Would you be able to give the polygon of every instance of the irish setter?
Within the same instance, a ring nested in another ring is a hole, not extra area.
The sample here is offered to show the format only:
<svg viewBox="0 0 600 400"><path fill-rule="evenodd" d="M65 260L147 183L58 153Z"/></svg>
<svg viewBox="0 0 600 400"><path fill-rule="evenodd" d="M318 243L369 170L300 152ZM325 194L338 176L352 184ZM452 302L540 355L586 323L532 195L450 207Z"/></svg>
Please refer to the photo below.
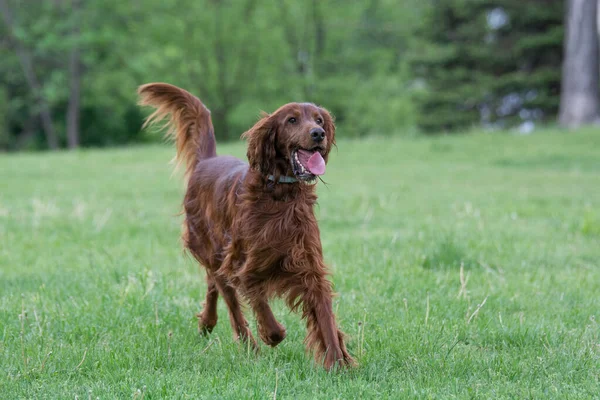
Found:
<svg viewBox="0 0 600 400"><path fill-rule="evenodd" d="M207 291L204 309L199 315L199 328L202 333L210 333L217 323L217 300L220 293L226 302L235 338L247 341L257 350L257 345L241 309L240 296L248 302L256 316L259 337L268 345L276 347L286 336L286 330L275 318L268 302L272 296L283 297L292 310L301 310L309 331L305 341L307 349L313 351L315 359L327 369L355 364L344 343L344 334L338 329L332 307L332 288L323 259L319 228L313 210L317 199L314 182L325 170L329 152L335 141L335 126L329 111L310 103L292 103L284 105L270 115L266 114L249 130L242 135L248 142L247 156L249 164L231 156L217 156L215 138L210 112L199 99L183 89L164 83L151 83L139 87L140 104L157 108L146 120L145 126L166 120L169 130L167 134L173 137L177 147L177 160L185 164L188 184L183 204L185 216L183 237L184 245L206 270Z"/></svg>

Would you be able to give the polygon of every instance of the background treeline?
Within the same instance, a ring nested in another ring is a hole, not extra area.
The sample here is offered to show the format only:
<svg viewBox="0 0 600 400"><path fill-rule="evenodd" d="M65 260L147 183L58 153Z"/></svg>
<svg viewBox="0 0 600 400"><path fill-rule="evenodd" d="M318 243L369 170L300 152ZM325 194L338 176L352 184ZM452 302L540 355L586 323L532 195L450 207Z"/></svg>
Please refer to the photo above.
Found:
<svg viewBox="0 0 600 400"><path fill-rule="evenodd" d="M336 115L341 135L396 134L419 131L428 132L458 131L481 125L490 129L512 127L528 129L535 124L556 120L559 103L565 8L562 0L374 0L353 2L342 0L26 0L0 0L0 149L46 148L113 145L146 139L139 129L143 115L136 105L135 87L148 81L165 81L185 88L199 96L211 110L219 140L235 139L256 120L260 110L269 111L288 101L311 101L325 105Z"/></svg>

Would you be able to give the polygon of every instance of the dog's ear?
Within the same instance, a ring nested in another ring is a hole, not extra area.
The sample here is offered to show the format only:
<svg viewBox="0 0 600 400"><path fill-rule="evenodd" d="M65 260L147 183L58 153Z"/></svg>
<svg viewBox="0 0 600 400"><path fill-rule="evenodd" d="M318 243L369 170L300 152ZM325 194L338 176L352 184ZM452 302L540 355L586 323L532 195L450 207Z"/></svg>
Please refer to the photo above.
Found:
<svg viewBox="0 0 600 400"><path fill-rule="evenodd" d="M275 168L275 159L276 155L275 142L277 126L275 118L271 115L263 113L260 120L249 130L242 134L242 138L247 140L248 144L247 155L250 167L264 174L271 174Z"/></svg>
<svg viewBox="0 0 600 400"><path fill-rule="evenodd" d="M327 139L327 145L325 157L324 157L326 162L330 151L332 146L335 145L335 132L336 128L335 127L334 118L329 111L322 107L319 108L323 117L323 128L325 131Z"/></svg>

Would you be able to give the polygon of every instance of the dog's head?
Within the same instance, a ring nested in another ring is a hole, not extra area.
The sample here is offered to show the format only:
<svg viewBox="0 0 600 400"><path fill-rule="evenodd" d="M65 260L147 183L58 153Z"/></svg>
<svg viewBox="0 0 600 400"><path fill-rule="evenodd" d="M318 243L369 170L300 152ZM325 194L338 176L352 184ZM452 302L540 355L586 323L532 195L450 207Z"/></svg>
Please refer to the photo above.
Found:
<svg viewBox="0 0 600 400"><path fill-rule="evenodd" d="M298 179L304 181L310 181L323 174L330 150L335 141L335 127L333 119L328 111L311 103L290 103L281 107L273 113L264 115L253 127L242 135L248 142L247 156L251 167L264 175L289 176L293 175Z"/></svg>

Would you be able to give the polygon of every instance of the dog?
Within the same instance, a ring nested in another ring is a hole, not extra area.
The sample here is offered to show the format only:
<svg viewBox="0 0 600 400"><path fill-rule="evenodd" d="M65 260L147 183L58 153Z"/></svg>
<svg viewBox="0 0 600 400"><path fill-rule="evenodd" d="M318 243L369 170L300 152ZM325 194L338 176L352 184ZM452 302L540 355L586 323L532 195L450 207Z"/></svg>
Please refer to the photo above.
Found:
<svg viewBox="0 0 600 400"><path fill-rule="evenodd" d="M182 238L185 247L206 270L207 291L203 311L198 315L200 333L209 334L217 323L217 301L220 294L226 302L235 339L247 342L257 350L257 344L242 311L240 299L245 300L255 313L260 338L272 348L286 338L286 330L275 318L268 302L271 297L282 297L293 311L300 311L307 325L306 348L325 369L357 365L345 346L345 336L338 328L332 307L332 286L328 278L328 269L324 263L319 229L313 209L317 199L314 182L325 171L329 153L335 142L335 124L328 110L310 103L288 103L271 114L263 114L258 122L241 136L247 140L247 163L232 156L216 156L216 142L210 112L198 98L183 89L164 83L150 83L138 87L139 105L155 107L155 111L145 120L144 127L163 122L169 128L167 134L176 144L176 161L185 164L187 188L183 203L184 223Z"/></svg>

